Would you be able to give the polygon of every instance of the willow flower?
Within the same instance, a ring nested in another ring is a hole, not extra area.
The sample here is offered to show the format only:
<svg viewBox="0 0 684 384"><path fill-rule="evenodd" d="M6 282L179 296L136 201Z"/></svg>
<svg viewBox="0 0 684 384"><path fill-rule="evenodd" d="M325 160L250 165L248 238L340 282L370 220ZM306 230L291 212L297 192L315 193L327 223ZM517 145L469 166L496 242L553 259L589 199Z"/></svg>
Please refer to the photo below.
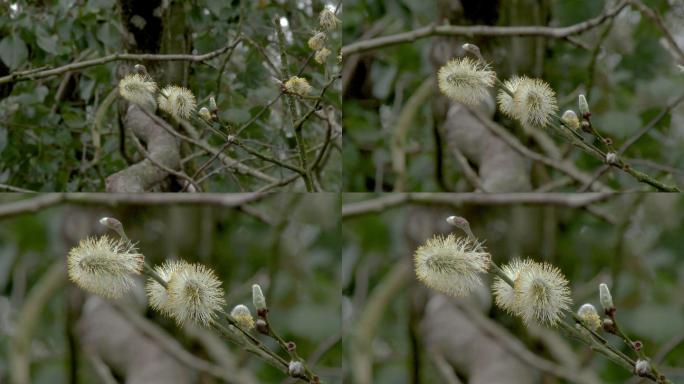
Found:
<svg viewBox="0 0 684 384"><path fill-rule="evenodd" d="M212 116L207 107L202 107L198 112L198 116L204 120L209 122L210 121L212 120Z"/></svg>
<svg viewBox="0 0 684 384"><path fill-rule="evenodd" d="M579 128L580 124L579 119L576 113L572 110L566 110L561 117L562 122L567 126L573 130L577 130Z"/></svg>
<svg viewBox="0 0 684 384"><path fill-rule="evenodd" d="M149 301L150 306L154 309L167 316L171 316L172 314L168 304L169 300L169 295L167 289L155 279L150 277L147 282L146 287L146 291ZM188 263L182 260L176 260L172 261L166 261L161 265L155 267L155 271L160 278L168 285L171 278L177 271L188 266Z"/></svg>
<svg viewBox="0 0 684 384"><path fill-rule="evenodd" d="M488 96L488 88L494 85L496 78L496 73L490 70L488 65L476 61L468 57L453 59L439 69L438 74L438 84L441 92L450 98L461 103L471 105L476 105Z"/></svg>
<svg viewBox="0 0 684 384"><path fill-rule="evenodd" d="M189 321L207 326L216 319L216 313L225 303L220 281L212 270L200 264L188 264L177 270L171 275L167 288L169 297L167 303L168 309L172 316L180 326Z"/></svg>
<svg viewBox="0 0 684 384"><path fill-rule="evenodd" d="M532 261L529 265L521 270L514 284L517 302L514 306L518 315L528 324L535 322L543 324L555 325L563 316L563 311L568 309L572 302L568 282L559 269L548 263L540 263Z"/></svg>
<svg viewBox="0 0 684 384"><path fill-rule="evenodd" d="M588 103L584 94L580 94L578 97L578 107L581 115L586 118L587 117L591 115L590 109L589 108Z"/></svg>
<svg viewBox="0 0 684 384"><path fill-rule="evenodd" d="M250 311L245 305L239 304L232 309L230 314L239 326L244 329L249 330L254 328L254 320Z"/></svg>
<svg viewBox="0 0 684 384"><path fill-rule="evenodd" d="M297 76L293 76L284 83L285 90L290 93L296 94L302 96L306 96L311 92L312 88L306 79Z"/></svg>
<svg viewBox="0 0 684 384"><path fill-rule="evenodd" d="M86 291L108 298L116 299L120 297L133 286L134 282L132 275L141 273L143 266L144 258L142 254L138 253L135 247L130 241L122 239L115 240L105 235L98 238L89 237L80 241L78 245L70 250L67 257L68 275L71 281Z"/></svg>
<svg viewBox="0 0 684 384"><path fill-rule="evenodd" d="M507 312L513 315L518 313L517 305L519 301L517 300L515 289L499 276L496 276L492 285L492 290L494 294L496 304ZM513 259L511 262L501 267L503 272L511 281L515 282L518 278L522 270L529 268L533 262L528 259Z"/></svg>
<svg viewBox="0 0 684 384"><path fill-rule="evenodd" d="M592 304L584 304L578 309L577 314L582 323L589 328L594 331L598 330L602 326L602 322L600 317L597 312L596 308Z"/></svg>
<svg viewBox="0 0 684 384"><path fill-rule="evenodd" d="M498 91L497 100L500 111L510 118L518 119L519 115L517 111L517 106L512 96L508 93L502 89ZM523 77L517 76L513 76L513 77L504 81L504 85L514 96L520 83L523 79Z"/></svg>
<svg viewBox="0 0 684 384"><path fill-rule="evenodd" d="M259 284L252 284L252 298L254 307L258 311L262 311L267 309L266 299Z"/></svg>
<svg viewBox="0 0 684 384"><path fill-rule="evenodd" d="M308 40L307 45L308 45L310 49L315 51L319 50L325 46L326 38L326 34L323 32L317 32Z"/></svg>
<svg viewBox="0 0 684 384"><path fill-rule="evenodd" d="M322 28L327 31L331 31L335 30L340 23L340 20L336 17L334 12L327 8L325 8L320 12L319 17L319 23Z"/></svg>
<svg viewBox="0 0 684 384"><path fill-rule="evenodd" d="M157 90L157 84L148 76L136 73L130 73L120 80L118 88L119 89L119 93L123 98L132 103L145 107L157 105L155 104L154 95Z"/></svg>
<svg viewBox="0 0 684 384"><path fill-rule="evenodd" d="M195 97L191 91L186 88L172 85L166 87L161 90L161 94L158 98L159 108L168 113L177 119L189 119L196 107L196 102Z"/></svg>
<svg viewBox="0 0 684 384"><path fill-rule="evenodd" d="M331 53L330 49L323 47L315 53L314 59L317 63L322 64L326 61L328 57Z"/></svg>
<svg viewBox="0 0 684 384"><path fill-rule="evenodd" d="M541 128L546 126L551 119L551 115L558 111L555 93L547 83L540 79L525 78L521 79L514 94L513 99L516 105L515 110L518 115L517 117L523 125L529 126L533 126Z"/></svg>
<svg viewBox="0 0 684 384"><path fill-rule="evenodd" d="M490 255L482 249L480 245L473 241L466 238L458 238L452 234L446 237L437 235L418 248L414 255L415 271L418 279L427 286L448 295L457 297L467 295L476 287L481 284L480 275L488 270L490 263Z"/></svg>
<svg viewBox="0 0 684 384"><path fill-rule="evenodd" d="M612 296L608 286L604 283L599 284L599 293L600 303L607 315L608 314L615 311L615 305L614 307Z"/></svg>

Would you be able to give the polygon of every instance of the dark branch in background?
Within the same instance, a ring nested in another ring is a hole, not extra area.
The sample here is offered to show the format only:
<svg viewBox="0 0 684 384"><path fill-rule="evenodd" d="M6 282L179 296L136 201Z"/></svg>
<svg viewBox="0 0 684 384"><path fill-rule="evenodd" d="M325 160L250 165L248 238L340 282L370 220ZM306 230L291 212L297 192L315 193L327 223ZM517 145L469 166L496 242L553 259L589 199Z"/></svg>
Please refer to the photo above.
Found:
<svg viewBox="0 0 684 384"><path fill-rule="evenodd" d="M141 54L117 53L99 58L72 63L55 68L47 69L42 68L20 71L18 71L6 76L0 77L0 84L19 81L30 80L34 80L59 75L66 72L78 70L115 61L179 61L200 62L209 60L222 54L234 48L241 40L239 38L229 44L217 50L204 54L199 55L185 54Z"/></svg>
<svg viewBox="0 0 684 384"><path fill-rule="evenodd" d="M35 213L41 210L61 204L90 205L116 206L121 205L146 206L169 205L208 205L231 208L238 208L246 204L256 202L269 195L265 193L254 192L250 193L216 194L212 193L194 194L113 194L91 193L64 193L44 194L26 199L20 199L13 201L7 201L0 204L0 219L25 214Z"/></svg>
<svg viewBox="0 0 684 384"><path fill-rule="evenodd" d="M414 41L418 39L434 36L525 36L546 37L560 39L567 39L574 35L582 33L599 25L608 19L618 14L628 3L622 1L613 8L608 10L601 15L583 22L566 27L526 26L507 27L487 26L473 26L431 25L406 32L359 41L347 45L342 48L343 57L356 53Z"/></svg>
<svg viewBox="0 0 684 384"><path fill-rule="evenodd" d="M572 194L562 193L547 193L543 194L533 193L491 194L471 193L450 194L430 193L413 193L391 194L358 202L343 204L342 209L342 218L349 218L367 214L380 212L390 208L409 203L435 205L452 205L456 206L467 205L554 205L575 208L583 208L619 195L609 192L599 193Z"/></svg>

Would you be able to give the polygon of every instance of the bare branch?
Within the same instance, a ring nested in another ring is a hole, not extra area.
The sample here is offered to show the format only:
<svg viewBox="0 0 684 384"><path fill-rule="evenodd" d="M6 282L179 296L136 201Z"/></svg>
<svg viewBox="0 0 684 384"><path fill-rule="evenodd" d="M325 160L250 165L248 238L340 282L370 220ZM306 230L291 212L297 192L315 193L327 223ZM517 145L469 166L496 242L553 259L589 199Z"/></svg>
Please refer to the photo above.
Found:
<svg viewBox="0 0 684 384"><path fill-rule="evenodd" d="M626 6L626 2L621 2L613 8L594 18L567 27L523 26L505 27L481 25L473 26L432 25L416 29L412 31L354 42L341 48L343 57L356 53L415 41L422 38L434 36L538 36L559 39L567 39L574 35L579 34L600 25L608 19L614 17Z"/></svg>
<svg viewBox="0 0 684 384"><path fill-rule="evenodd" d="M78 70L115 61L125 60L134 61L181 61L200 62L209 60L220 55L237 46L241 40L241 37L237 37L233 42L217 50L204 54L199 55L187 54L140 54L118 53L94 59L76 62L55 68L46 69L37 71L34 69L15 72L6 76L0 77L0 84L26 80L34 80L59 75L66 72Z"/></svg>
<svg viewBox="0 0 684 384"><path fill-rule="evenodd" d="M595 203L603 201L618 195L611 192L604 192L600 193L571 194L563 193L522 193L500 194L463 193L455 194L433 193L416 193L390 194L354 203L347 203L342 206L342 218L349 218L366 214L380 212L390 208L405 204L414 203L419 204L460 206L465 205L554 205L575 208L583 208Z"/></svg>
<svg viewBox="0 0 684 384"><path fill-rule="evenodd" d="M237 208L249 203L258 201L269 195L264 193L255 193L215 194L211 193L195 194L112 194L90 193L62 193L58 194L43 194L36 197L8 202L0 205L0 219L35 212L61 204L100 205L114 206L121 205L143 205L147 206L160 205L212 205L231 208Z"/></svg>

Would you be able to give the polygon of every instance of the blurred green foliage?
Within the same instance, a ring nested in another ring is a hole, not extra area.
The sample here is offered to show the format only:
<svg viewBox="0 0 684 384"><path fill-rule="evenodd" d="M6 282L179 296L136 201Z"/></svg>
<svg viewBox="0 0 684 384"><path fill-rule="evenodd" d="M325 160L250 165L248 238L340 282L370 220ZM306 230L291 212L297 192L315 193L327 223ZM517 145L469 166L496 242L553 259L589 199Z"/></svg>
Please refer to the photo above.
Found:
<svg viewBox="0 0 684 384"><path fill-rule="evenodd" d="M8 379L7 357L12 353L11 339L17 326L15 320L28 294L52 263L66 257L66 252L77 242L69 237L74 233L99 234L107 232L97 223L100 216L116 217L124 224L127 234L137 245L150 265L156 265L172 257L204 264L215 270L222 281L229 307L242 303L253 309L251 297L251 284L261 283L267 298L271 323L284 339L296 342L298 354L305 358L340 334L340 314L339 250L341 246L339 232L339 197L333 194L304 195L300 194L276 194L249 206L266 214L276 225L269 225L237 210L197 206L124 207L113 208L60 206L0 221L0 382ZM41 313L31 349L31 375L33 383L53 383L68 382L70 364L77 364L79 382L96 382L97 378L79 346L77 362L70 361L65 333L77 325L67 320L68 310L67 298L85 294L69 282L66 287L55 292ZM254 373L260 382L279 382L285 378L283 373L229 343L228 347L239 357L242 365ZM328 383L340 383L341 347L339 341L322 355L315 370ZM197 348L172 321L148 308L145 315L186 344L187 349ZM17 196L1 195L0 200L6 203L16 200ZM275 351L279 347L266 337L261 339Z"/></svg>

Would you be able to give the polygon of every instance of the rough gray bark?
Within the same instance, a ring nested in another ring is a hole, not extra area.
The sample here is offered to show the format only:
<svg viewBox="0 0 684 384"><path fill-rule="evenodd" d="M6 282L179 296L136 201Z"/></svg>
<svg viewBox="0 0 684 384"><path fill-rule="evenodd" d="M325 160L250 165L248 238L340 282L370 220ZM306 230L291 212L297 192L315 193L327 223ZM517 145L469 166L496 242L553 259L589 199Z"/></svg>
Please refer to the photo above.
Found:
<svg viewBox="0 0 684 384"><path fill-rule="evenodd" d="M448 110L447 117L443 125L447 140L447 148L457 148L473 163L477 166L478 173L484 188L487 192L519 192L531 190L530 173L531 163L519 154L503 141L488 130L485 126L472 116L462 104L452 103Z"/></svg>
<svg viewBox="0 0 684 384"><path fill-rule="evenodd" d="M130 104L124 120L125 127L147 144L147 151L150 157L160 164L171 169L177 169L180 163L179 145L176 139L162 127L155 122L138 106ZM156 165L149 158L145 159L106 178L106 192L144 192L157 185L167 177L168 173Z"/></svg>
<svg viewBox="0 0 684 384"><path fill-rule="evenodd" d="M194 374L139 330L108 302L96 296L89 296L83 308L83 312L77 326L81 344L86 351L96 354L112 371L125 378L125 384L160 384L191 383L195 381Z"/></svg>
<svg viewBox="0 0 684 384"><path fill-rule="evenodd" d="M459 371L467 374L469 384L528 384L537 382L539 376L537 372L522 362L514 355L509 352L495 339L486 334L459 308L453 304L452 300L442 295L433 295L427 305L424 320L421 326L425 343L429 349L441 352L445 359Z"/></svg>

